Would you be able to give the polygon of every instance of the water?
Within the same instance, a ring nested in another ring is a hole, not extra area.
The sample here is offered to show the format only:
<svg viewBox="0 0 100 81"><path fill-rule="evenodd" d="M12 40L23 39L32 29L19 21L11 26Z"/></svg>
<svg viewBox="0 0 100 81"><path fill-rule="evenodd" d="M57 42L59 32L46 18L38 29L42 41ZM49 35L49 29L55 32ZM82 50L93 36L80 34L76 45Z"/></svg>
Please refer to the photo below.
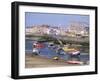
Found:
<svg viewBox="0 0 100 81"><path fill-rule="evenodd" d="M71 57L70 56L69 54L61 55L57 54L56 51L57 50L51 49L48 47L48 43L46 42L43 44L45 45L44 48L39 49L40 53L39 55L47 58L54 58L52 57L57 56L65 60L67 60ZM33 50L32 46L34 41L32 40L26 40L25 45L25 52L31 54L32 52L32 48ZM89 54L87 54L81 53L80 58L81 61L89 61Z"/></svg>

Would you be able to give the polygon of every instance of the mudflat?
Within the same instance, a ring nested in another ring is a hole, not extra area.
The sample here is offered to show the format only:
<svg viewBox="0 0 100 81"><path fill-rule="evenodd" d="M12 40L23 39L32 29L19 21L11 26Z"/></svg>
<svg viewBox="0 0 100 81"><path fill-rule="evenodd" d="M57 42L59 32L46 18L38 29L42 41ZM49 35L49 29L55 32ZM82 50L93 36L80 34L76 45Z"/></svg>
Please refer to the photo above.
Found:
<svg viewBox="0 0 100 81"><path fill-rule="evenodd" d="M61 59L57 60L55 60L52 58L48 58L39 56L39 55L25 54L25 68L35 68L48 67L54 67L67 66L76 66L80 64L68 64L66 60Z"/></svg>

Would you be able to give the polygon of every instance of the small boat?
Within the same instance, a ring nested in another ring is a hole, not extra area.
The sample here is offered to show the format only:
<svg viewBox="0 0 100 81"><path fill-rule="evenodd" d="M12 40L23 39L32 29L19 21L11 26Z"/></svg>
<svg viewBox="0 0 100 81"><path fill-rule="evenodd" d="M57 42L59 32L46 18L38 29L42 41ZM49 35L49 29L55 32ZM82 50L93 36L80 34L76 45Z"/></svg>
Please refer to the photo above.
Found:
<svg viewBox="0 0 100 81"><path fill-rule="evenodd" d="M37 43L35 47L38 48L44 48L44 45L40 43Z"/></svg>
<svg viewBox="0 0 100 81"><path fill-rule="evenodd" d="M36 42L33 43L33 48L44 48L44 44Z"/></svg>
<svg viewBox="0 0 100 81"><path fill-rule="evenodd" d="M71 56L76 56L80 55L80 51L76 50L68 52L68 54L73 55Z"/></svg>
<svg viewBox="0 0 100 81"><path fill-rule="evenodd" d="M74 48L69 48L65 46L62 48L65 52L74 51L76 49Z"/></svg>
<svg viewBox="0 0 100 81"><path fill-rule="evenodd" d="M80 55L80 51L75 49L76 48L69 48L66 46L65 45L62 49L69 54L74 55Z"/></svg>
<svg viewBox="0 0 100 81"><path fill-rule="evenodd" d="M81 61L76 61L70 60L72 61L67 61L68 64L81 64L81 65L85 63Z"/></svg>
<svg viewBox="0 0 100 81"><path fill-rule="evenodd" d="M36 55L40 53L39 50L40 48L44 48L44 44L36 42L33 43L33 48L32 53Z"/></svg>
<svg viewBox="0 0 100 81"><path fill-rule="evenodd" d="M33 48L32 53L36 55L40 54L39 53L39 50L37 48Z"/></svg>
<svg viewBox="0 0 100 81"><path fill-rule="evenodd" d="M57 56L53 57L53 60L59 60L59 58L60 57Z"/></svg>

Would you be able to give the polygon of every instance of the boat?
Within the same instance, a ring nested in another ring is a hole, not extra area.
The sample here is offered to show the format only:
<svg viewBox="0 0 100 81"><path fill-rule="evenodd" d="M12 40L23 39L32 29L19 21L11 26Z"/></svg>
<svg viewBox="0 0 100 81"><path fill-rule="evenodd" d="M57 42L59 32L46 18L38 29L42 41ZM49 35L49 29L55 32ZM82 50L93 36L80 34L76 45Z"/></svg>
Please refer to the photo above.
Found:
<svg viewBox="0 0 100 81"><path fill-rule="evenodd" d="M81 61L73 61L71 60L66 62L69 64L80 64L81 65L85 63Z"/></svg>
<svg viewBox="0 0 100 81"><path fill-rule="evenodd" d="M36 55L40 54L39 53L39 50L37 48L33 48L32 53Z"/></svg>
<svg viewBox="0 0 100 81"><path fill-rule="evenodd" d="M40 53L39 50L40 48L44 48L44 44L36 42L33 43L33 48L32 53L35 54L39 54Z"/></svg>
<svg viewBox="0 0 100 81"><path fill-rule="evenodd" d="M44 44L43 43L35 42L33 44L33 48L44 48Z"/></svg>
<svg viewBox="0 0 100 81"><path fill-rule="evenodd" d="M76 49L74 48L69 48L66 46L62 47L62 48L65 52L74 51Z"/></svg>

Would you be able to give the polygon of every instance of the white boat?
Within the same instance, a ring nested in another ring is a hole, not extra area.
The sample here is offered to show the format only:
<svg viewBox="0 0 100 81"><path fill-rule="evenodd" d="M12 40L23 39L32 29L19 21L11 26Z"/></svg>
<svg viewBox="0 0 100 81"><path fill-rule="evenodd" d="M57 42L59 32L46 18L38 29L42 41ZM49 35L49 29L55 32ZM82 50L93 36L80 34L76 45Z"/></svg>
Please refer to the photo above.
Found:
<svg viewBox="0 0 100 81"><path fill-rule="evenodd" d="M73 54L71 55L80 55L80 51L75 51L71 53Z"/></svg>
<svg viewBox="0 0 100 81"><path fill-rule="evenodd" d="M33 48L32 53L35 54L39 54L39 50L37 48Z"/></svg>

